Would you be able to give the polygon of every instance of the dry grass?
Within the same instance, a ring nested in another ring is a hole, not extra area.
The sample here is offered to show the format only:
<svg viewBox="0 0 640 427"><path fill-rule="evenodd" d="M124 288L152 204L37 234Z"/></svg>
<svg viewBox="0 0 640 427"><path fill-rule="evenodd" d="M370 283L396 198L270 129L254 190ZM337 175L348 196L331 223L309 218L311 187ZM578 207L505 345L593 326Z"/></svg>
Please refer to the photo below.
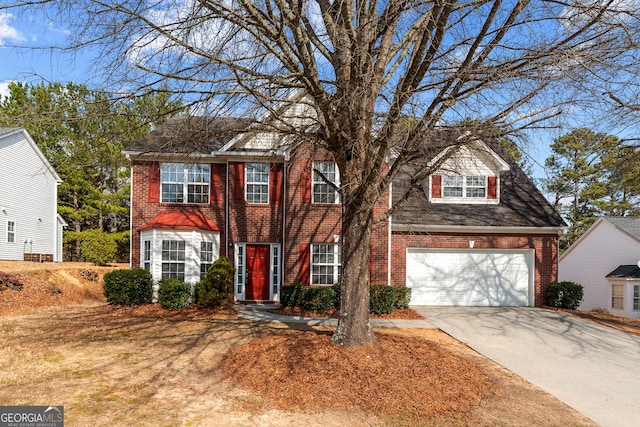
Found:
<svg viewBox="0 0 640 427"><path fill-rule="evenodd" d="M42 270L24 275L24 291L0 291L0 302L9 292L22 293L30 287L58 286L63 296L76 295L68 286L81 288L78 294L87 296L85 304L34 308L27 302L23 308L11 307L0 314L0 405L65 405L65 420L68 426L154 425L295 426L398 426L429 425L588 426L595 425L560 402L439 331L419 329L377 329L378 346L343 350L329 341L326 329L292 325L255 323L239 319L232 313L190 309L170 313L155 305L132 308L114 308L96 298L101 285L78 274L44 276ZM68 285L58 281L73 278Z"/></svg>

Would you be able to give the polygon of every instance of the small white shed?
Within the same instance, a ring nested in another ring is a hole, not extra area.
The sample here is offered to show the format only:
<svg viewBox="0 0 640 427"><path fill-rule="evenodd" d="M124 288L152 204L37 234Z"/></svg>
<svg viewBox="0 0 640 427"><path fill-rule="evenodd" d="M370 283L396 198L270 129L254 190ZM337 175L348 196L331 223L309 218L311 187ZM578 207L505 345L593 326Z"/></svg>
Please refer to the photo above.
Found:
<svg viewBox="0 0 640 427"><path fill-rule="evenodd" d="M640 217L602 217L597 220L583 235L560 256L558 276L559 281L574 281L584 286L584 300L578 309L582 310L605 309L614 314L629 317L640 317L640 310L633 310L633 303L628 299L633 298L626 287L622 297L624 301L620 300L620 284L623 279L610 276L620 266L636 265L640 259ZM623 307L630 307L629 311L619 309L621 303Z"/></svg>

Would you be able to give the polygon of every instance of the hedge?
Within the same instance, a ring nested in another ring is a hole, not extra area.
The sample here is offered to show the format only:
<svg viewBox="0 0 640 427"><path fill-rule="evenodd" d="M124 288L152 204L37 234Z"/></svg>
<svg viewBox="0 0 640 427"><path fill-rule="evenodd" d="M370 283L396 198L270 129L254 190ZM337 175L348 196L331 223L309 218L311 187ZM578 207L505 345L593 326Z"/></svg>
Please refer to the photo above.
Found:
<svg viewBox="0 0 640 427"><path fill-rule="evenodd" d="M169 279L164 279L159 282L158 300L162 307L169 310L176 310L176 309L189 307L189 303L191 296L191 286L175 278L171 278Z"/></svg>
<svg viewBox="0 0 640 427"><path fill-rule="evenodd" d="M583 299L583 286L577 283L569 281L563 281L559 282L554 282L550 284L547 290L547 295L549 303L552 307L567 309L575 309L579 306Z"/></svg>
<svg viewBox="0 0 640 427"><path fill-rule="evenodd" d="M151 275L147 270L139 269L116 270L106 273L103 279L104 280L103 291L106 298L109 303L115 305L125 305L127 306L151 303L152 299L152 289L153 281Z"/></svg>

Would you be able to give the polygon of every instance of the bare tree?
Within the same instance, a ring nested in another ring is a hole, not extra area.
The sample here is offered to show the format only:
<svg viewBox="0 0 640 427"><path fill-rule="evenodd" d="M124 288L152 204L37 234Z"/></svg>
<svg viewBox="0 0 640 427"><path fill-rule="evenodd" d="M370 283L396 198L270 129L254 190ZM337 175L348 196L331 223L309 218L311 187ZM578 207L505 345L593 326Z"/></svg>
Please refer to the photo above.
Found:
<svg viewBox="0 0 640 427"><path fill-rule="evenodd" d="M544 124L564 110L593 111L594 105L609 102L635 104L627 95L634 92L638 74L637 45L640 34L636 0L477 0L459 1L437 0L240 0L128 1L68 0L55 3L75 26L71 47L100 46L100 58L108 67L110 80L125 90L145 92L163 84L205 112L231 111L236 114L287 102L286 94L295 89L305 90L316 117L313 135L282 125L277 128L331 151L338 165L341 178L343 266L340 318L333 339L342 345L359 345L375 340L369 320L369 250L376 202L411 155L443 125L471 118L495 127L519 130ZM430 172L421 169L414 178L415 185ZM406 116L414 118L410 127L400 126ZM390 168L384 162L393 156Z"/></svg>

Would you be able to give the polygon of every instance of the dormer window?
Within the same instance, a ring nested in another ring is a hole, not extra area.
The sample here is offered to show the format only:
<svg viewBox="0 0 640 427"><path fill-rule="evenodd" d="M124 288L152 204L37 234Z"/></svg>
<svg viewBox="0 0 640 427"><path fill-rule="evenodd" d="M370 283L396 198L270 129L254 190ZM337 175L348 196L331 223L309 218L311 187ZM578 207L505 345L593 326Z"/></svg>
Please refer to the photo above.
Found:
<svg viewBox="0 0 640 427"><path fill-rule="evenodd" d="M475 175L434 175L430 177L430 200L435 203L497 203L497 177L493 176Z"/></svg>

